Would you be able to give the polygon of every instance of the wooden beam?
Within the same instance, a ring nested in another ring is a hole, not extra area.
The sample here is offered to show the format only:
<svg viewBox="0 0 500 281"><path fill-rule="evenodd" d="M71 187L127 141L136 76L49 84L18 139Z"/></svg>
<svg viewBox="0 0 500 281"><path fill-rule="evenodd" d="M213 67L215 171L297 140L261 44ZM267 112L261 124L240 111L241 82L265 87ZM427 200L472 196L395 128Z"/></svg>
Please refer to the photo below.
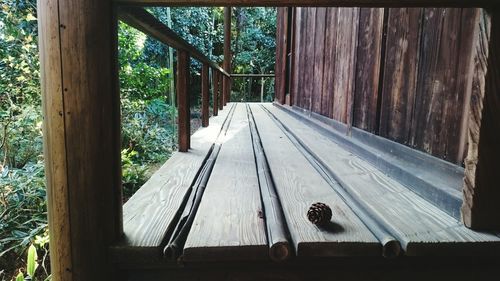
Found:
<svg viewBox="0 0 500 281"><path fill-rule="evenodd" d="M218 114L218 102L219 82L219 78L218 80L219 73L217 70L213 69L212 73L213 87L213 106L212 111L213 109L213 116L217 116Z"/></svg>
<svg viewBox="0 0 500 281"><path fill-rule="evenodd" d="M111 0L49 0L38 2L39 43L41 66L41 85L44 121L44 150L47 190L49 225L51 235L50 254L52 280L110 280L113 276L113 269L108 258L108 247L122 235L121 163L120 158L120 108L118 84L116 19Z"/></svg>
<svg viewBox="0 0 500 281"><path fill-rule="evenodd" d="M224 7L224 65L223 63L224 69L227 73L231 73L231 15L231 7ZM229 75L228 77L224 77L223 90L223 100L224 105L230 100L231 84L231 79Z"/></svg>
<svg viewBox="0 0 500 281"><path fill-rule="evenodd" d="M218 79L219 87L218 100L219 110L223 110L224 102L224 90L227 85L226 84L226 77L222 75L219 72Z"/></svg>
<svg viewBox="0 0 500 281"><path fill-rule="evenodd" d="M160 6L244 6L249 7L253 6L282 7L494 7L498 2L491 0L115 0L116 3L127 5Z"/></svg>
<svg viewBox="0 0 500 281"><path fill-rule="evenodd" d="M221 67L207 57L202 53L197 48L190 44L178 35L171 29L165 25L144 9L139 7L121 7L118 11L120 20L152 37L169 46L178 50L187 51L190 55L192 57L204 63L208 64L212 67L221 71L224 75L229 76L229 73L224 71Z"/></svg>
<svg viewBox="0 0 500 281"><path fill-rule="evenodd" d="M180 152L187 152L190 147L190 116L189 93L189 70L190 58L188 52L182 50L177 52L177 74L176 81L177 91L178 113L178 143Z"/></svg>
<svg viewBox="0 0 500 281"><path fill-rule="evenodd" d="M254 77L254 78L271 77L269 78L275 77L275 74L271 74L273 73L269 74L232 74L230 75L232 79L234 77L239 78Z"/></svg>
<svg viewBox="0 0 500 281"><path fill-rule="evenodd" d="M500 178L498 171L498 159L500 159L500 37L500 10L485 10L481 17L480 23L479 38L476 48L475 73L469 116L469 137L468 154L465 161L464 198L462 209L462 216L465 224L469 227L476 229L500 229L500 190L499 186Z"/></svg>
<svg viewBox="0 0 500 281"><path fill-rule="evenodd" d="M204 63L202 69L201 80L202 78L202 126L206 128L209 124L209 68L208 64Z"/></svg>

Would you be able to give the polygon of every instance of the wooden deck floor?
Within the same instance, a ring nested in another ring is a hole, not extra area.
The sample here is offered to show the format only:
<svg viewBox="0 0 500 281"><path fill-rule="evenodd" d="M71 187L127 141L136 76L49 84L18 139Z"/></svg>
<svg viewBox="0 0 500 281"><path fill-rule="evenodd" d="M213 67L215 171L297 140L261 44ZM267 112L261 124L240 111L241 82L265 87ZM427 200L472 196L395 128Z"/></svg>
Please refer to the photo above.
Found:
<svg viewBox="0 0 500 281"><path fill-rule="evenodd" d="M124 221L125 239L110 252L117 263L142 265L163 263L173 265L191 263L229 261L257 261L330 258L335 257L460 256L500 256L500 239L498 234L478 232L467 229L454 217L434 203L418 195L411 186L382 171L378 166L356 154L317 129L284 110L270 104L255 104L233 103L210 120L210 126L199 130L192 136L191 149L186 153L176 153L124 206ZM315 202L323 202L331 206L333 213L331 224L320 228L308 222L306 215L309 206Z"/></svg>

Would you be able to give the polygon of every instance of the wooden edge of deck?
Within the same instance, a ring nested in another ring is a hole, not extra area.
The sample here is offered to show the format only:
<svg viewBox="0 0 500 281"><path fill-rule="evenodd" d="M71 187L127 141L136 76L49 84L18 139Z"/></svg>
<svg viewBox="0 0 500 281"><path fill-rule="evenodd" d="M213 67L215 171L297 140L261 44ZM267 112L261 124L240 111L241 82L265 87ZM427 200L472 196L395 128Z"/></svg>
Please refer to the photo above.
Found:
<svg viewBox="0 0 500 281"><path fill-rule="evenodd" d="M374 257L381 256L382 248L381 243L377 242L369 242L358 241L354 242L323 242L319 243L313 242L299 242L297 246L297 255L305 257L350 257L359 256Z"/></svg>
<svg viewBox="0 0 500 281"><path fill-rule="evenodd" d="M166 240L176 224L176 220L183 205L190 187L195 180L199 170L203 164L225 122L229 118L231 110L225 110L220 112L218 116L211 118L211 125L205 128L201 128L192 135L192 149L186 153L175 152L162 166L124 205L124 235L121 240L109 248L110 256L113 263L161 263L163 247ZM180 178L177 164L184 163L188 156L191 160L185 172Z"/></svg>
<svg viewBox="0 0 500 281"><path fill-rule="evenodd" d="M182 262L205 262L228 261L263 261L270 260L269 253L269 247L266 245L248 245L246 246L233 246L211 247L194 247L184 248L184 253L182 257Z"/></svg>

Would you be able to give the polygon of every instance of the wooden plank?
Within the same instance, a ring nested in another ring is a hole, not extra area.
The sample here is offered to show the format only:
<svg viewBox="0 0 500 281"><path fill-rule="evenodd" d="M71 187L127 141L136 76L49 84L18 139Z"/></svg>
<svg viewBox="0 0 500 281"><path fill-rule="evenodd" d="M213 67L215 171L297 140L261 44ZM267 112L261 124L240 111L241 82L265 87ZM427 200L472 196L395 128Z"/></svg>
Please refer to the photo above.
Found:
<svg viewBox="0 0 500 281"><path fill-rule="evenodd" d="M202 67L202 73L201 75L202 85L201 89L202 93L202 126L206 128L209 124L209 67L205 62Z"/></svg>
<svg viewBox="0 0 500 281"><path fill-rule="evenodd" d="M185 244L183 261L193 261L252 260L265 260L269 259L265 227L262 215L262 207L260 199L259 186L246 107L242 104L238 104L226 135L222 142L221 149L204 194L192 227Z"/></svg>
<svg viewBox="0 0 500 281"><path fill-rule="evenodd" d="M304 73L304 81L302 103L302 107L311 110L312 93L314 85L314 51L315 45L314 45L316 33L315 34L316 14L317 8L304 8L307 15L307 19L304 32L305 38L304 37L305 44L304 53L302 54L304 57L304 67L302 70Z"/></svg>
<svg viewBox="0 0 500 281"><path fill-rule="evenodd" d="M123 240L112 248L112 255L115 262L120 263L148 263L154 260L162 259L162 251L176 225L179 210L190 187L194 182L199 169L220 132L224 122L228 116L229 110L221 111L218 116L211 118L209 127L202 128L194 133L192 137L192 148L186 153L175 153L123 206L124 230L125 234Z"/></svg>
<svg viewBox="0 0 500 281"><path fill-rule="evenodd" d="M359 35L357 51L354 97L354 108L353 125L364 130L374 133L377 128L379 90L381 56L383 32L384 9L378 8L361 8L359 19Z"/></svg>
<svg viewBox="0 0 500 281"><path fill-rule="evenodd" d="M231 60L232 56L231 51L231 10L233 9L229 6L224 8L224 42L223 47L224 47L223 51L224 59L223 63L224 69L227 73L232 73ZM230 76L225 76L223 83L223 94L220 96L224 107L230 99L231 89L231 80Z"/></svg>
<svg viewBox="0 0 500 281"><path fill-rule="evenodd" d="M307 37L307 23L308 13L306 8L296 8L300 9L301 15L301 20L299 26L301 37L300 43L300 47L301 53L297 53L299 64L299 68L300 70L298 76L298 81L297 96L295 102L296 105L302 107L304 106L304 98L305 76L307 75L307 71L305 71L306 63L305 58L305 54L302 53L306 51Z"/></svg>
<svg viewBox="0 0 500 281"><path fill-rule="evenodd" d="M178 115L178 148L180 152L187 152L190 147L190 116L189 93L189 80L190 71L189 73L190 58L188 53L182 50L177 52L176 92L177 97Z"/></svg>
<svg viewBox="0 0 500 281"><path fill-rule="evenodd" d="M462 112L465 108L465 100L470 94L470 81L467 76L471 77L470 72L472 63L473 37L476 26L477 18L476 10L450 9L433 9L429 8L424 10L424 16L419 65L414 119L411 132L412 144L419 149L451 162L461 164L463 155L459 155L460 140L462 123Z"/></svg>
<svg viewBox="0 0 500 281"><path fill-rule="evenodd" d="M258 104L252 104L251 109L255 119L265 153L273 176L297 255L302 256L372 256L381 255L381 248L380 243L331 187L316 171ZM309 222L305 214L311 204L319 201L331 205L333 214L331 224L325 228L319 228Z"/></svg>
<svg viewBox="0 0 500 281"><path fill-rule="evenodd" d="M321 103L321 114L328 117L332 118L333 102L333 87L335 78L334 74L336 61L335 58L336 47L337 31L337 20L338 8L329 8L328 7L326 17L325 44L325 54L324 63L322 92Z"/></svg>
<svg viewBox="0 0 500 281"><path fill-rule="evenodd" d="M482 13L479 33L476 48L475 68L473 93L470 102L470 113L468 130L469 140L469 149L465 163L464 204L462 208L463 221L468 227L477 228L500 229L500 215L499 208L500 192L498 188L498 179L499 175L496 163L500 157L500 149L498 145L500 141L500 115L500 74L499 70L500 60L499 50L500 46L500 10L489 10Z"/></svg>
<svg viewBox="0 0 500 281"><path fill-rule="evenodd" d="M296 105L296 102L299 98L300 93L299 86L299 78L301 73L300 68L300 63L299 65L300 59L299 54L301 53L302 37L301 31L302 19L302 8L294 8L295 10L294 15L295 17L293 30L294 34L294 40L293 44L294 44L292 55L293 66L292 71L292 81L291 90L290 105Z"/></svg>
<svg viewBox="0 0 500 281"><path fill-rule="evenodd" d="M336 62L335 67L335 82L333 88L334 95L333 110L333 118L338 121L345 123L349 125L351 124L354 89L354 81L355 69L358 26L359 12L359 8L339 8L337 25L338 29L336 43L337 43L335 57Z"/></svg>
<svg viewBox="0 0 500 281"><path fill-rule="evenodd" d="M254 6L258 7L262 6L275 7L287 7L291 6L302 7L315 7L319 6L330 7L430 7L495 7L496 3L490 0L404 0L255 0L168 0L115 0L114 2L121 4L132 5L161 6L228 6L228 5L250 7Z"/></svg>
<svg viewBox="0 0 500 281"><path fill-rule="evenodd" d="M290 48L291 48L290 53L290 67L289 74L290 78L289 85L289 98L287 104L290 106L294 104L294 94L293 89L295 82L296 77L295 76L296 71L297 73L296 66L296 56L295 58L297 35L296 37L297 29L296 31L297 25L296 26L297 16L297 10L294 6L290 8L291 17L290 28L291 28L290 32L291 36L290 41L291 39Z"/></svg>
<svg viewBox="0 0 500 281"><path fill-rule="evenodd" d="M410 142L409 139L414 108L414 101L416 90L417 72L418 66L420 38L420 28L423 10L419 8L403 8L399 9L389 9L385 61L382 93L381 94L381 106L379 130L379 135L409 146Z"/></svg>
<svg viewBox="0 0 500 281"><path fill-rule="evenodd" d="M224 97L226 89L228 86L226 77L220 74L218 78L219 80L220 89L219 87L218 102L219 110L223 110L224 102Z"/></svg>
<svg viewBox="0 0 500 281"><path fill-rule="evenodd" d="M281 85L284 79L284 74L282 71L282 67L283 63L282 59L283 47L283 43L282 38L284 37L283 32L283 27L284 23L283 19L284 15L283 16L285 8L281 7L277 8L276 31L276 42L275 65L275 71L276 75L275 84L275 100L281 103L282 98Z"/></svg>
<svg viewBox="0 0 500 281"><path fill-rule="evenodd" d="M374 218L386 227L401 243L407 255L417 255L423 252L434 255L457 255L456 248L475 242L488 243L490 247L483 247L473 253L480 254L498 253L500 249L500 239L497 235L469 231L458 221L435 206L409 190L398 182L379 171L370 164L348 152L338 145L310 127L271 105L266 105L266 108L282 121L285 125L303 145L307 146L309 152L324 165L324 168L334 174L342 187L366 207ZM456 231L467 232L466 236L457 237ZM473 252L461 252L462 255L469 255ZM432 232L440 234L432 237Z"/></svg>
<svg viewBox="0 0 500 281"><path fill-rule="evenodd" d="M324 60L325 54L325 38L326 16L326 8L317 8L316 16L314 45L315 46L314 51L313 84L312 90L311 109L313 112L320 113L321 111L323 83Z"/></svg>

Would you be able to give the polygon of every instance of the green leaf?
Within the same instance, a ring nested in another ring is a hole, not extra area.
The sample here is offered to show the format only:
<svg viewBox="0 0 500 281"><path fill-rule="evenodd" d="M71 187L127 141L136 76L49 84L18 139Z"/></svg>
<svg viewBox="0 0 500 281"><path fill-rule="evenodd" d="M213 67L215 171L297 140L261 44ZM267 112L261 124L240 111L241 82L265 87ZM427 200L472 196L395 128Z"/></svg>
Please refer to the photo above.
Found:
<svg viewBox="0 0 500 281"><path fill-rule="evenodd" d="M27 263L27 274L31 277L33 277L36 270L38 266L37 260L38 258L35 246L31 244L28 250Z"/></svg>
<svg viewBox="0 0 500 281"><path fill-rule="evenodd" d="M16 277L15 281L23 281L25 280L24 277L23 273L21 272L20 271Z"/></svg>

